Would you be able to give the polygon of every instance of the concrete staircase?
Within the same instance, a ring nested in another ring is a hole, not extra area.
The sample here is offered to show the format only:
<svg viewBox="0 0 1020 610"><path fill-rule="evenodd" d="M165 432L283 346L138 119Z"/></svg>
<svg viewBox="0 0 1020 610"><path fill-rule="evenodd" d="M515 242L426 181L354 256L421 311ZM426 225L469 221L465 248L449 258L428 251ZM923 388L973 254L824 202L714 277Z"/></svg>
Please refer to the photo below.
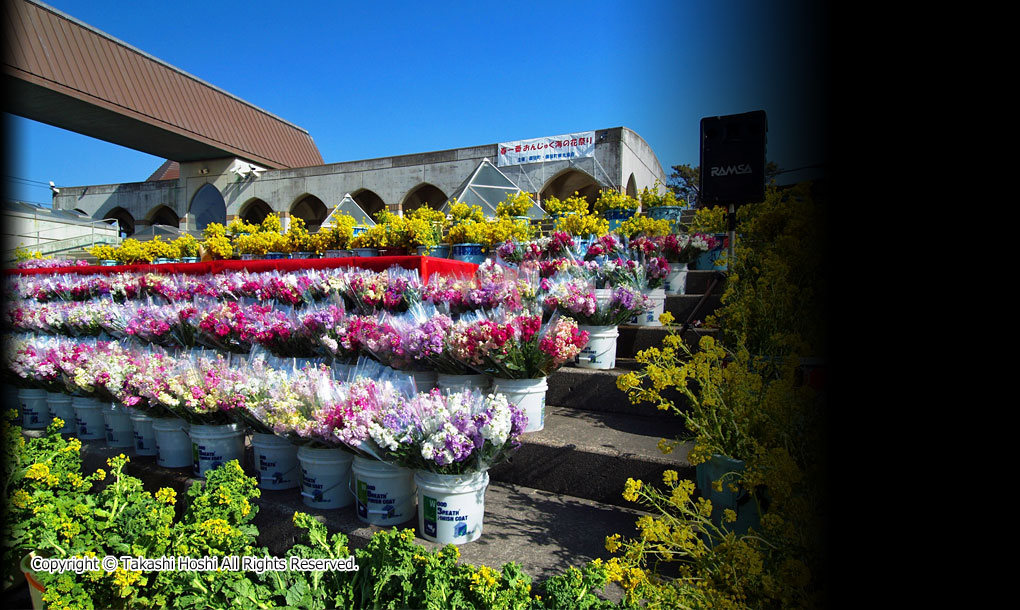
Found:
<svg viewBox="0 0 1020 610"><path fill-rule="evenodd" d="M686 460L688 446L664 456L656 446L660 438L676 438L681 431L680 418L647 405L632 405L615 384L619 375L637 366L634 357L638 349L660 344L665 332L662 328L621 326L616 370L602 371L567 367L550 376L545 429L525 435L525 443L511 461L491 469L482 538L460 546L463 562L495 567L516 560L537 582L598 557L611 556L604 548L605 537L615 533L630 537L636 533L635 522L641 513L621 496L627 477L661 483L663 470L676 469L682 477L693 478L693 469ZM306 508L296 490L281 491L262 491L257 519L261 542L279 555L293 543L295 532L290 519L295 510L317 515L331 531L343 531L350 539L351 548L362 547L379 527L367 526L357 519L353 507L329 511ZM143 479L152 492L160 486L174 486L179 492L194 481L190 469L167 469L156 466L154 457L135 456L127 468L130 473ZM667 297L666 307L682 322L700 299L714 271L692 271L688 273L687 295ZM122 452L99 442L86 442L83 451L89 470L102 466L107 457ZM700 320L719 304L720 284L702 312ZM700 336L713 331L689 330L686 339L695 344ZM249 473L254 472L250 445L244 466ZM417 542L432 549L438 547L418 536ZM416 518L402 527L417 528Z"/></svg>

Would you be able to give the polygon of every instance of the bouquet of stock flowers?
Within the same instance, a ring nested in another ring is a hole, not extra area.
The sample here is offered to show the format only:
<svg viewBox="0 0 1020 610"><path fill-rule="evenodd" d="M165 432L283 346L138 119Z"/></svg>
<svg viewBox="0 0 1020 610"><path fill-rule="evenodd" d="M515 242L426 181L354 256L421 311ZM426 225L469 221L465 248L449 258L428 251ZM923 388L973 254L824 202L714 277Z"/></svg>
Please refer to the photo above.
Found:
<svg viewBox="0 0 1020 610"><path fill-rule="evenodd" d="M629 282L597 290L594 275L577 275L561 273L544 283L547 288L543 302L547 312L556 312L574 319L579 324L586 326L616 326L651 308L652 302L635 286Z"/></svg>
<svg viewBox="0 0 1020 610"><path fill-rule="evenodd" d="M484 394L476 389L444 394L432 389L430 393L420 393L389 412L370 427L370 436L382 451L385 459L406 468L424 470L441 474L465 474L484 471L508 458L521 445L520 438L527 425L527 417L521 409L508 401L503 394Z"/></svg>
<svg viewBox="0 0 1020 610"><path fill-rule="evenodd" d="M587 342L589 333L578 330L576 322L568 317L556 316L543 326L541 314L512 313L499 309L487 314L481 312L475 320L463 326L458 326L450 336L451 352L458 360L478 372L505 379L533 379L545 377L576 356Z"/></svg>
<svg viewBox="0 0 1020 610"><path fill-rule="evenodd" d="M169 379L171 371L178 365L177 360L161 350L149 347L135 350L131 354L132 366L125 379L125 389L124 404L152 417L176 417L176 413L167 406L173 401L169 394L170 386Z"/></svg>
<svg viewBox="0 0 1020 610"><path fill-rule="evenodd" d="M302 409L304 405L292 386L303 372L295 359L288 361L271 356L267 357L258 349L252 351L245 367L255 382L249 388L244 407L234 413L237 419L244 422L257 433L272 434L298 441L297 430L304 420ZM310 364L311 369L317 374L322 367L318 364Z"/></svg>
<svg viewBox="0 0 1020 610"><path fill-rule="evenodd" d="M278 357L289 357L306 358L316 356L314 338L309 329L299 318L291 305L285 309L271 308L255 311L248 321L247 333L251 338L252 342L266 349Z"/></svg>
<svg viewBox="0 0 1020 610"><path fill-rule="evenodd" d="M123 330L125 336L134 337L151 344L166 347L190 348L195 346L195 336L199 318L197 307L192 303L179 303L175 304L138 306L130 316Z"/></svg>
<svg viewBox="0 0 1020 610"><path fill-rule="evenodd" d="M245 408L248 385L256 383L242 366L243 359L230 358L221 354L207 355L202 352L190 352L186 358L180 359L168 377L166 390L157 395L157 399L164 407L191 424L211 424L216 425L232 423L237 416L233 411Z"/></svg>
<svg viewBox="0 0 1020 610"><path fill-rule="evenodd" d="M28 335L7 338L4 344L4 371L10 375L19 387L42 389L54 392L64 391L66 387L61 377L61 370L58 365L56 357L48 347L51 341L34 338Z"/></svg>
<svg viewBox="0 0 1020 610"><path fill-rule="evenodd" d="M691 234L670 234L664 237L662 243L662 253L671 263L691 263L700 255L712 249L718 245L717 239L713 235L700 233Z"/></svg>

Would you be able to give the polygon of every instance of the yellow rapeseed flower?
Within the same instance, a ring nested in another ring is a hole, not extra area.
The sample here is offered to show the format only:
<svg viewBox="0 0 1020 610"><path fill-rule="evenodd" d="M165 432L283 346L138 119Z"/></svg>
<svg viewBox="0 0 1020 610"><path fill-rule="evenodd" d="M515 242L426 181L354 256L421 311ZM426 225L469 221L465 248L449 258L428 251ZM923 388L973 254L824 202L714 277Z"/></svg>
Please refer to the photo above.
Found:
<svg viewBox="0 0 1020 610"><path fill-rule="evenodd" d="M621 546L620 539L621 535L617 533L606 537L605 542L605 547L607 551L612 552L616 552Z"/></svg>
<svg viewBox="0 0 1020 610"><path fill-rule="evenodd" d="M625 485L625 489L622 495L624 499L633 502L637 501L638 497L638 492L641 488L642 484L641 480L636 480L629 477Z"/></svg>
<svg viewBox="0 0 1020 610"><path fill-rule="evenodd" d="M162 488L156 492L155 497L158 501L163 502L170 505L174 505L176 501L176 491L171 488Z"/></svg>
<svg viewBox="0 0 1020 610"><path fill-rule="evenodd" d="M17 490L12 496L11 500L14 505L19 508L26 508L32 499L30 495L23 490Z"/></svg>
<svg viewBox="0 0 1020 610"><path fill-rule="evenodd" d="M34 463L26 471L25 477L31 479L43 479L49 476L49 469L48 465L40 463Z"/></svg>

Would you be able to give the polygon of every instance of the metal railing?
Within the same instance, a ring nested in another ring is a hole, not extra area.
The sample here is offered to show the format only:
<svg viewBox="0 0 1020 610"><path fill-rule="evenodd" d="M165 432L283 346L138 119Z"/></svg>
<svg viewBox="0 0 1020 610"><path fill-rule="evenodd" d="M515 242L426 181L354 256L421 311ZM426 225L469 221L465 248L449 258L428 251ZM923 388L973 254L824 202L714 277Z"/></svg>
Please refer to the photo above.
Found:
<svg viewBox="0 0 1020 610"><path fill-rule="evenodd" d="M71 222L63 223L59 226L11 236L21 242L16 248L7 250L4 256L5 260L15 260L14 252L18 248L24 248L39 252L44 255L48 255L78 249L83 249L100 244L119 245L122 240L120 236L119 222L115 220L112 226L108 220L81 222ZM44 239L45 234L71 231L88 226L88 233L60 239ZM101 225L108 230L96 232L97 225ZM48 222L60 222L52 220L47 219ZM34 243L25 243L34 239Z"/></svg>

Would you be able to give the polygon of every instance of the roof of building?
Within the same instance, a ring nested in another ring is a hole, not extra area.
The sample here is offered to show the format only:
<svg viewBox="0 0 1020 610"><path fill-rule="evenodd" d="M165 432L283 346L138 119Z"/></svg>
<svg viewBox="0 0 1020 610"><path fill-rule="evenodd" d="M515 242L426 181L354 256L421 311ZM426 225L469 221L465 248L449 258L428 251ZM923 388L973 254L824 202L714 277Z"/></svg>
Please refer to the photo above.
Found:
<svg viewBox="0 0 1020 610"><path fill-rule="evenodd" d="M8 112L179 162L238 156L268 168L277 169L322 165L322 156L307 131L282 119L37 0L18 0L4 4L8 47L4 64Z"/></svg>
<svg viewBox="0 0 1020 610"><path fill-rule="evenodd" d="M145 180L147 182L176 179L180 177L180 164L175 161L167 160L154 172Z"/></svg>

